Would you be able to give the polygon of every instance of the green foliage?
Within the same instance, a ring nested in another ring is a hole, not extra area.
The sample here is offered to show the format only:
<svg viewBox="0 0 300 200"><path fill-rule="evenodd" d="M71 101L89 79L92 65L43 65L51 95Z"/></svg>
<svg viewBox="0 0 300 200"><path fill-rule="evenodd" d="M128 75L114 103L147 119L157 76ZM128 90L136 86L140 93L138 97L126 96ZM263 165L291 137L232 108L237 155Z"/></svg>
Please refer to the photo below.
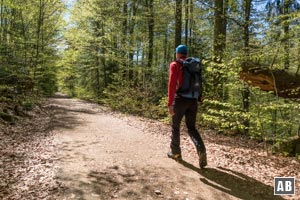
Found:
<svg viewBox="0 0 300 200"><path fill-rule="evenodd" d="M0 112L0 118L3 119L3 120L11 123L14 122L15 118L11 115L3 112Z"/></svg>
<svg viewBox="0 0 300 200"><path fill-rule="evenodd" d="M62 28L62 13L64 9L64 4L59 0L48 1L42 0L35 0L31 1L1 1L0 32L0 85L10 87L9 91L7 90L5 95L12 96L29 96L35 93L50 96L56 91L56 77L57 47L59 40L59 32Z"/></svg>
<svg viewBox="0 0 300 200"><path fill-rule="evenodd" d="M273 145L272 152L277 153L281 153L285 156L295 156L299 157L300 153L300 137L289 137L289 138L278 140L275 141L277 142Z"/></svg>
<svg viewBox="0 0 300 200"><path fill-rule="evenodd" d="M245 120L250 118L249 114L244 112L240 107L239 105L234 105L231 103L226 103L215 100L204 100L202 105L201 108L201 116L203 123L203 125L209 126L210 128L214 128L220 131L229 130L234 132L235 133L243 133L246 128L243 124Z"/></svg>
<svg viewBox="0 0 300 200"><path fill-rule="evenodd" d="M26 101L24 102L23 103L23 108L28 111L28 110L32 110L34 107L33 103L30 101Z"/></svg>
<svg viewBox="0 0 300 200"><path fill-rule="evenodd" d="M137 1L133 0L121 1L85 0L87 1L77 1L71 10L70 23L63 34L64 48L59 52L60 58L58 62L49 62L41 68L46 70L37 70L40 74L36 77L41 88L49 94L55 89L55 74L59 74L57 86L59 90L80 98L90 99L107 105L120 111L162 120L168 122L170 118L167 112L166 102L168 78L168 65L174 58L174 20L175 1L153 1L154 23L154 30L149 30L151 19L151 9L148 1ZM251 86L240 79L240 71L246 67L250 70L269 69L286 70L286 65L291 73L296 74L300 72L299 13L293 12L278 16L267 16L268 12L264 1L256 2L252 1L249 21L245 18L246 12L245 3L239 3L235 1L228 1L226 43L221 53L222 59L213 57L214 34L214 7L213 2L195 1L190 8L182 11L190 10L188 19L183 19L183 27L187 27L182 36L186 41L190 49L190 56L202 57L204 66L203 70L204 82L204 101L200 107L199 118L199 124L213 128L221 132L246 134L251 137L260 140L278 142L288 137L299 134L300 115L297 101L283 99L276 97L274 92L265 92ZM58 65L59 71L50 67ZM154 31L152 39L150 31ZM50 84L43 84L48 80ZM45 56L44 60L50 60Z"/></svg>
<svg viewBox="0 0 300 200"><path fill-rule="evenodd" d="M166 101L165 97L158 102L154 102L154 94L148 87L147 91L138 85L131 81L126 82L120 79L119 75L115 75L115 82L111 84L105 89L104 93L104 97L102 101L105 104L116 110L118 110L125 113L129 113L147 117L155 119L161 119L167 116L165 105Z"/></svg>
<svg viewBox="0 0 300 200"><path fill-rule="evenodd" d="M292 136L298 135L300 118L299 114L300 110L299 104L288 100L280 99L275 98L273 95L263 93L257 89L252 91L256 94L256 99L254 99L252 103L251 122L252 123L251 130L252 135L261 139L277 141L285 139Z"/></svg>

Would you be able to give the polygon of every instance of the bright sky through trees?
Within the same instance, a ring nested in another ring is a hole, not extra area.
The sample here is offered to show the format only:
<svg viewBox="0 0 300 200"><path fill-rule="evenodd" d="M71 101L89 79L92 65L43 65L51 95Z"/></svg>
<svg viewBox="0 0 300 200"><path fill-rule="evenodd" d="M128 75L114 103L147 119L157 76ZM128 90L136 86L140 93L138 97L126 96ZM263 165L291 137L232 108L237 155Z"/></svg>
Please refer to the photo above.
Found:
<svg viewBox="0 0 300 200"><path fill-rule="evenodd" d="M70 9L72 6L76 1L77 0L62 0L65 4L67 6L67 10L64 15L64 19L68 22L69 21L70 13Z"/></svg>

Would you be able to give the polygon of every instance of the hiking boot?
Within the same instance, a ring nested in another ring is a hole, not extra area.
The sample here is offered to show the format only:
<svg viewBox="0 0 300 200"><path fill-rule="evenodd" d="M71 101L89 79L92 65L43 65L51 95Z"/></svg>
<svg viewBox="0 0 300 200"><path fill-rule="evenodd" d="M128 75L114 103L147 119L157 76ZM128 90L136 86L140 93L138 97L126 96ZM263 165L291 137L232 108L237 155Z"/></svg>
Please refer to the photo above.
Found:
<svg viewBox="0 0 300 200"><path fill-rule="evenodd" d="M182 159L180 152L179 154L174 154L171 152L170 151L167 155L168 157L173 159L177 161L181 161Z"/></svg>
<svg viewBox="0 0 300 200"><path fill-rule="evenodd" d="M199 165L201 169L205 167L207 164L207 157L206 153L198 152L199 158Z"/></svg>

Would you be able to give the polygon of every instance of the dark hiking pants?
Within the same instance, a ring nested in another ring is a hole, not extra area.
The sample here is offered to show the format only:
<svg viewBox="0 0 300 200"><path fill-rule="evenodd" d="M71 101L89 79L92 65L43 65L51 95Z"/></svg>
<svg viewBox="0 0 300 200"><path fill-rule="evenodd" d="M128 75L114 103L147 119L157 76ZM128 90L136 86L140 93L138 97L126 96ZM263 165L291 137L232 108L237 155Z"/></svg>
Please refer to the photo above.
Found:
<svg viewBox="0 0 300 200"><path fill-rule="evenodd" d="M196 147L197 152L206 152L206 149L202 139L199 133L196 129L195 125L196 121L197 109L198 105L197 103L197 99L193 98L189 98L179 97L178 96L175 98L174 109L175 115L172 116L172 128L171 145L170 145L172 153L175 154L181 153L180 144L180 124L183 117L184 116L185 116L185 120L188 131L188 133Z"/></svg>

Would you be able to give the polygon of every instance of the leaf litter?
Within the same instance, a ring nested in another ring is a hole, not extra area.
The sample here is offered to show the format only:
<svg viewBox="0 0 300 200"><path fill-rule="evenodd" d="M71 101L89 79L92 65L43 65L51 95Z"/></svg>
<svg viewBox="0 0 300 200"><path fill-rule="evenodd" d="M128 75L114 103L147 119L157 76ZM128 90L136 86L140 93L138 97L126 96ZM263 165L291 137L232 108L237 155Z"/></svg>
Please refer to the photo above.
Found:
<svg viewBox="0 0 300 200"><path fill-rule="evenodd" d="M28 113L29 117L23 118L14 125L9 125L4 122L0 122L0 199L58 199L60 193L63 188L62 184L56 180L56 161L50 126L52 117L51 109L44 107L37 107ZM218 134L210 130L199 129L207 148L208 158L208 164L219 169L225 169L230 173L234 172L243 174L252 178L262 183L273 187L273 181L274 177L295 177L299 181L300 173L300 163L296 158L286 157L275 155L267 155L263 148L260 144L245 137L241 136L230 137ZM157 121L105 110L105 112L115 116L126 121L129 125L144 131L153 133L153 136L158 138L157 141L169 146L170 126ZM196 159L197 157L194 147L183 126L181 136L183 156ZM291 197L283 196L287 199L296 198L300 195ZM162 192L157 189L155 192L158 195Z"/></svg>

